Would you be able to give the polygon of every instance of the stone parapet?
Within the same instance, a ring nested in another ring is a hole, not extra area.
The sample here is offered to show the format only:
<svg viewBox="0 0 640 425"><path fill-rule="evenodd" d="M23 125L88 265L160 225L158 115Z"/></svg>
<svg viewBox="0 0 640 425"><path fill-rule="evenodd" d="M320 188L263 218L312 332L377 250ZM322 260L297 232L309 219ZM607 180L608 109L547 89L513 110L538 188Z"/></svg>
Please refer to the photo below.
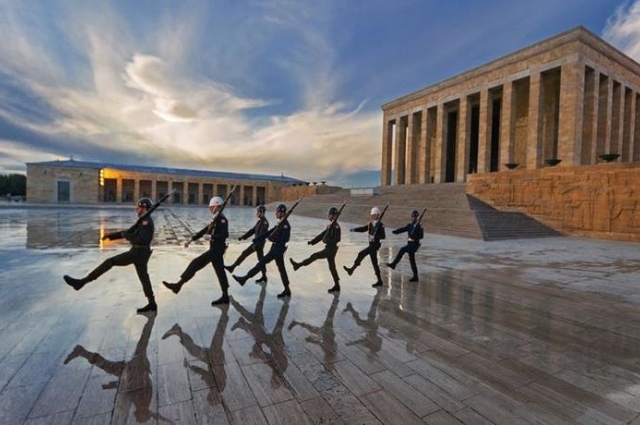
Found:
<svg viewBox="0 0 640 425"><path fill-rule="evenodd" d="M493 173L485 173L470 175L466 187L467 193L481 199L499 210L523 212L539 220L564 234L614 240L640 242L640 163L606 163L589 166L573 167L554 167L532 170L516 170Z"/></svg>

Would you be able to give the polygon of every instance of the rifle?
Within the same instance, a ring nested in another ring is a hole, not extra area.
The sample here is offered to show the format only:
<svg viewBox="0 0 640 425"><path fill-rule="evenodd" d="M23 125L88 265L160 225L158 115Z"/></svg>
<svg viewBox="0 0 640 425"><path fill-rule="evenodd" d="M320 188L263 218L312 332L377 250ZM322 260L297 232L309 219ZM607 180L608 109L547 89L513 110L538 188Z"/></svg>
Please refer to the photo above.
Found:
<svg viewBox="0 0 640 425"><path fill-rule="evenodd" d="M379 217L373 232L372 234L374 237L375 239L375 234L376 236L380 225L382 221L382 219L386 212L390 204L387 204L384 208Z"/></svg>
<svg viewBox="0 0 640 425"><path fill-rule="evenodd" d="M347 201L345 201L342 205L338 211L335 218L331 221L331 224L333 224L337 222L343 210L347 204Z"/></svg>
<svg viewBox="0 0 640 425"><path fill-rule="evenodd" d="M136 221L130 228L123 232L124 231L115 232L107 234L102 237L102 240L109 240L120 239L123 233L133 232L136 227L143 221L149 217L159 206L173 194L177 192L175 189L165 195L159 200L151 206L151 208L141 216Z"/></svg>
<svg viewBox="0 0 640 425"><path fill-rule="evenodd" d="M413 239L413 235L418 226L421 222L425 213L426 213L427 209L426 206L421 213L416 223L416 224L409 235L409 239Z"/></svg>
<svg viewBox="0 0 640 425"><path fill-rule="evenodd" d="M327 227L327 229L325 235L321 241L326 242L327 237L329 233L330 229L332 229L333 224L337 223L338 219L340 216L343 210L347 204L347 201L344 201L342 205L334 218Z"/></svg>
<svg viewBox="0 0 640 425"><path fill-rule="evenodd" d="M230 191L226 196L223 203L219 209L216 215L208 226L208 228L205 234L207 234L211 235L213 232L221 214L230 200L237 186L238 185L234 185Z"/></svg>

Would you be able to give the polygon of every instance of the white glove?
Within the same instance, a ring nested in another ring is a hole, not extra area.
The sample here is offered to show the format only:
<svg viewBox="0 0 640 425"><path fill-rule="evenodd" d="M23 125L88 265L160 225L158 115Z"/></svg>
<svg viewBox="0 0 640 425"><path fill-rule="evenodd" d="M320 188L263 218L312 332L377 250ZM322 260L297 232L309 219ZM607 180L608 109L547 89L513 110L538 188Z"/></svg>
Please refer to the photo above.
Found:
<svg viewBox="0 0 640 425"><path fill-rule="evenodd" d="M211 235L209 234L205 234L204 233L203 238L206 241L210 241L211 239Z"/></svg>
<svg viewBox="0 0 640 425"><path fill-rule="evenodd" d="M188 248L190 244L192 241L193 240L188 240L184 243L184 247L187 248Z"/></svg>
<svg viewBox="0 0 640 425"><path fill-rule="evenodd" d="M374 242L375 240L375 236L373 235L369 235L369 242Z"/></svg>

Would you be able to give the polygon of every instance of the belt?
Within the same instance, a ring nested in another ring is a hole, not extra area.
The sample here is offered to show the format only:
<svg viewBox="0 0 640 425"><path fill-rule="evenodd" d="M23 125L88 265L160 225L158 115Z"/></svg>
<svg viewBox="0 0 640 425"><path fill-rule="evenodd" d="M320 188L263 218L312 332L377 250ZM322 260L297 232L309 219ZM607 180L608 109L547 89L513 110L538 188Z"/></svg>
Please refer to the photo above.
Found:
<svg viewBox="0 0 640 425"><path fill-rule="evenodd" d="M132 244L132 248L145 248L149 249L150 247L150 245L140 245Z"/></svg>

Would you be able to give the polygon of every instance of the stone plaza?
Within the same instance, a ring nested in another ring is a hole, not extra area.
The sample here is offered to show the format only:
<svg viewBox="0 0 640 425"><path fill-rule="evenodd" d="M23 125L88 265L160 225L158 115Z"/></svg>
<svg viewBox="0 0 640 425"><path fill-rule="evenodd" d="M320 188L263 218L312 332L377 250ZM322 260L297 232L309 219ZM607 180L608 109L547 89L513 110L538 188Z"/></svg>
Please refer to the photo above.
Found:
<svg viewBox="0 0 640 425"><path fill-rule="evenodd" d="M366 244L366 236L347 230L362 223L342 223L343 237L337 257L343 291L333 296L326 291L332 284L326 262L321 261L294 272L287 261L293 296L282 301L275 296L283 288L274 263L268 266L269 283L239 286L230 278L232 301L226 308L210 307L221 292L212 269L205 268L176 295L163 288L160 281L176 279L191 259L207 248L201 241L186 249L180 244L210 220L206 207L166 207L154 213L156 230L149 270L160 308L155 315L135 315L135 309L146 302L133 267L115 268L77 292L63 283L63 274L84 275L106 258L129 248L123 242L100 243L103 233L125 228L135 219L131 206L118 208L38 207L1 207L0 274L0 424L196 423L201 424L412 424L513 424L517 423L592 424L640 423L640 252L635 244L564 237L488 242L429 234L417 254L420 281L412 284L406 257L394 271L384 266L405 242L389 230L379 254L385 287L371 288L375 278L367 261L350 277L342 270ZM305 243L322 230L327 221L294 215L290 219L293 231L286 257L300 260L317 249ZM248 245L236 239L255 222L253 208L228 208L231 234L226 258L229 263ZM256 262L252 256L237 269L244 272ZM272 208L267 217L274 223Z"/></svg>

